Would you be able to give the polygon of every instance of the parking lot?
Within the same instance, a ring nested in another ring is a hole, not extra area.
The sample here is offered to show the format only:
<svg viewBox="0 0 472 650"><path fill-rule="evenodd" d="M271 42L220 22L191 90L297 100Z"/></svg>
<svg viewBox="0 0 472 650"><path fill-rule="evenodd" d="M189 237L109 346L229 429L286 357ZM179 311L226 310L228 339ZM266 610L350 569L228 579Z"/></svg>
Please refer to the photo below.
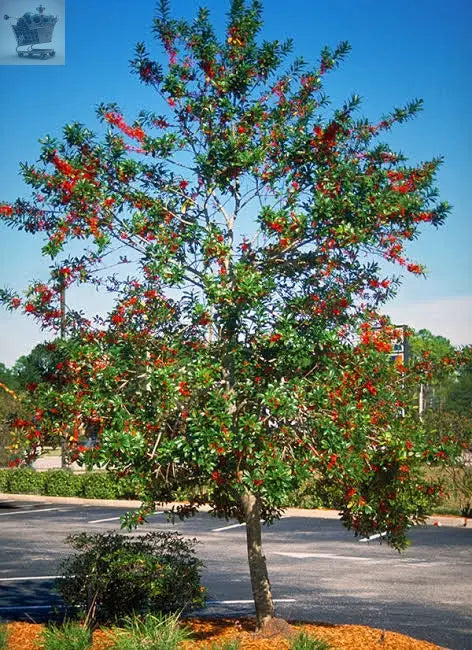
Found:
<svg viewBox="0 0 472 650"><path fill-rule="evenodd" d="M472 600L472 532L470 528L439 526L429 526L412 530L413 545L402 555L376 540L368 542L354 538L330 513L315 517L301 511L291 511L273 526L264 529L264 548L278 614L289 619L365 624L380 628L393 630L458 650L469 648L472 631L472 617L470 607ZM119 507L81 505L51 500L16 502L10 498L0 509L0 617L7 620L22 618L41 620L62 603L54 592L54 581L59 572L60 561L71 552L64 541L67 534L86 530L99 532L119 530L121 516L127 510ZM253 609L247 564L244 526L234 521L216 520L204 512L184 522L169 522L163 511L158 511L143 530L179 530L184 536L198 539L197 553L205 563L202 580L209 592L208 614L243 616L253 614Z"/></svg>

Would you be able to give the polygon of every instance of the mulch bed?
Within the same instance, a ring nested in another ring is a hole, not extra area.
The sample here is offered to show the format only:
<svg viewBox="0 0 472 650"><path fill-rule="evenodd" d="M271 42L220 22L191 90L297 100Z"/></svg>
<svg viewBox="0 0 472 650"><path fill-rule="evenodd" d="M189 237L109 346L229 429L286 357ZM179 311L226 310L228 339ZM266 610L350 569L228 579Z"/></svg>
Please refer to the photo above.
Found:
<svg viewBox="0 0 472 650"><path fill-rule="evenodd" d="M304 630L313 637L327 641L336 649L343 650L439 650L440 646L424 641L414 639L398 633L357 625L335 625L323 623L294 623L296 629ZM193 631L193 640L184 642L181 650L210 650L212 644L237 639L241 642L241 650L287 650L290 644L281 637L273 637L269 639L256 638L254 634L255 620L250 618L237 620L231 619L191 619L184 621ZM38 624L18 622L8 624L9 638L8 650L38 650L42 627ZM93 636L92 650L106 650L109 646L107 632L98 629Z"/></svg>

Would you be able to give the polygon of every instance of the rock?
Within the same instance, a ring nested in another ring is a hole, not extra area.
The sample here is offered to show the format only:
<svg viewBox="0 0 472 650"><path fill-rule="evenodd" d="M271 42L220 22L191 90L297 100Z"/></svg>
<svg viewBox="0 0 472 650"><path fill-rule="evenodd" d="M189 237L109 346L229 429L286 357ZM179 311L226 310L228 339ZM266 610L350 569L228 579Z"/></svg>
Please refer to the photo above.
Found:
<svg viewBox="0 0 472 650"><path fill-rule="evenodd" d="M255 638L271 638L279 635L285 638L290 639L297 635L297 631L289 623L283 619L274 617L275 618L270 618L264 622L259 630L255 634Z"/></svg>

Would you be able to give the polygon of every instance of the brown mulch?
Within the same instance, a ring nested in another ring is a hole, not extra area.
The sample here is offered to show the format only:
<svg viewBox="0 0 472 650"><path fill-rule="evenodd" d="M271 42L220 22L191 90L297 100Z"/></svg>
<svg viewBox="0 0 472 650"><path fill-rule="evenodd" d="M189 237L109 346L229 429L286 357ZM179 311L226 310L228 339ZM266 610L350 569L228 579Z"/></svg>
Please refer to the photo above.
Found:
<svg viewBox="0 0 472 650"><path fill-rule="evenodd" d="M313 637L327 641L334 649L345 650L439 650L439 646L428 642L414 639L398 633L357 625L337 625L322 623L293 623L296 629L305 631ZM182 643L182 650L210 650L212 644L237 639L241 642L240 650L288 650L290 644L281 637L273 637L269 639L256 638L254 634L255 624L254 619L242 619L238 621L231 619L190 619L184 622L192 629L194 640ZM42 626L37 624L15 622L8 624L8 650L38 650ZM96 630L93 636L92 650L106 650L109 646L107 633L103 630Z"/></svg>

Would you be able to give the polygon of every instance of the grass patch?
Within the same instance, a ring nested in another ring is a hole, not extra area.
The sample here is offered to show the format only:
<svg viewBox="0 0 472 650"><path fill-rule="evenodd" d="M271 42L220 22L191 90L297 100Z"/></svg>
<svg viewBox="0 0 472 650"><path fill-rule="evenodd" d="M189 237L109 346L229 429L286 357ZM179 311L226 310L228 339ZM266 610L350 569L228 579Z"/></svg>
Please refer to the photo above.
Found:
<svg viewBox="0 0 472 650"><path fill-rule="evenodd" d="M191 630L179 623L179 614L173 614L165 616L148 614L142 619L136 616L126 618L123 627L113 627L108 637L113 641L110 650L142 650L143 646L147 650L176 650L183 641L191 638Z"/></svg>
<svg viewBox="0 0 472 650"><path fill-rule="evenodd" d="M324 640L316 639L309 635L305 632L300 632L298 636L291 642L290 649L293 650L330 650L331 646Z"/></svg>
<svg viewBox="0 0 472 650"><path fill-rule="evenodd" d="M0 650L6 650L8 641L8 631L6 623L0 622Z"/></svg>
<svg viewBox="0 0 472 650"><path fill-rule="evenodd" d="M43 631L41 647L42 650L87 650L91 644L91 638L90 631L85 627L79 623L75 622L66 621L60 625L51 624Z"/></svg>

